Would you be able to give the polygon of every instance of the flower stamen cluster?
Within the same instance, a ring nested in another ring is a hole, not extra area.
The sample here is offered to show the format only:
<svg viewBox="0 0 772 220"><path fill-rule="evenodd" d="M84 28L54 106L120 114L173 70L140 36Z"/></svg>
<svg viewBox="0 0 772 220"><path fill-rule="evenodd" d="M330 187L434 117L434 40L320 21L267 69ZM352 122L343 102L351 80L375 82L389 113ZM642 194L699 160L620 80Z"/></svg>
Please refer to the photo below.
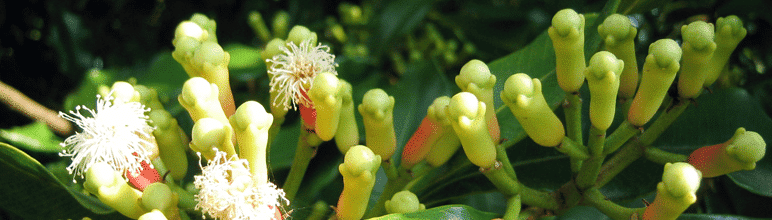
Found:
<svg viewBox="0 0 772 220"><path fill-rule="evenodd" d="M277 98L273 100L272 104L277 106L283 105L285 110L292 109L297 109L298 104L310 107L314 105L306 94L310 88L316 75L323 72L329 72L337 75L335 68L337 65L334 61L335 55L331 54L329 47L320 43L316 46L312 45L311 39L306 39L298 45L293 42L287 42L286 47L281 48L282 52L270 59L265 60L272 65L268 70L268 74L272 76L270 83L271 88L271 92L278 92Z"/></svg>
<svg viewBox="0 0 772 220"><path fill-rule="evenodd" d="M202 166L202 174L194 177L194 186L201 191L194 197L198 203L195 207L215 219L273 219L278 207L289 202L285 197L285 193L271 182L263 183L255 182L250 174L247 160L234 158L226 159L227 154L221 151L217 151L216 156L211 160L207 166Z"/></svg>
<svg viewBox="0 0 772 220"><path fill-rule="evenodd" d="M75 111L71 111L67 114L60 111L59 116L78 125L83 130L69 137L60 145L67 148L58 154L63 157L72 157L72 162L67 168L70 174L81 177L93 164L103 162L109 164L113 169L122 173L130 172L136 174L143 169L141 165L142 161L149 163L149 159L154 152L151 141L153 128L148 125L149 118L144 114L151 111L139 102L125 102L116 100L109 94L106 99L97 94L97 101L95 110L84 106L77 106ZM80 110L88 112L89 116L83 115Z"/></svg>

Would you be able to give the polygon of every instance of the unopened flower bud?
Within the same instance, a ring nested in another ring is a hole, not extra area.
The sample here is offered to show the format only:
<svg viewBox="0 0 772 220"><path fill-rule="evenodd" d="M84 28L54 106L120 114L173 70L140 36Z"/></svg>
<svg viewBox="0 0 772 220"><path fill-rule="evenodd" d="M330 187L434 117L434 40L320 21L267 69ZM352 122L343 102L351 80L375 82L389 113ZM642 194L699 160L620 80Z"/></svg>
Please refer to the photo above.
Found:
<svg viewBox="0 0 772 220"><path fill-rule="evenodd" d="M146 86L140 85L135 85L134 90L139 93L140 97L139 98L139 102L152 110L159 109L164 109L163 105L160 100L157 91L154 89Z"/></svg>
<svg viewBox="0 0 772 220"><path fill-rule="evenodd" d="M122 81L118 81L113 84L110 90L112 93L110 94L114 97L113 102L140 102L140 94L136 91L132 85L127 82Z"/></svg>
<svg viewBox="0 0 772 220"><path fill-rule="evenodd" d="M177 180L180 180L184 178L188 168L188 163L185 151L189 142L188 138L184 132L180 127L176 119L169 113L163 109L155 109L150 112L149 116L152 123L156 128L153 132L159 147L159 156L169 170L172 177Z"/></svg>
<svg viewBox="0 0 772 220"><path fill-rule="evenodd" d="M708 62L706 70L707 71L704 86L706 87L711 85L716 81L727 62L730 56L740 41L742 41L747 34L747 30L743 26L742 22L736 15L730 15L730 16L719 18L716 23L716 27L715 38L716 48L711 58Z"/></svg>
<svg viewBox="0 0 772 220"><path fill-rule="evenodd" d="M387 200L385 203L385 208L388 213L409 213L418 211L425 210L425 205L420 203L417 196L410 191L404 190L394 194L391 200Z"/></svg>
<svg viewBox="0 0 772 220"><path fill-rule="evenodd" d="M213 19L209 19L208 17L204 15L199 13L196 13L191 16L190 21L196 24L208 32L209 36L208 40L216 43L217 42L216 33L216 23Z"/></svg>
<svg viewBox="0 0 772 220"><path fill-rule="evenodd" d="M270 59L277 55L281 54L284 50L282 48L286 47L286 42L283 40L278 38L274 38L267 43L264 50L261 53L261 59L263 59L266 63L266 67L268 67L272 66L272 61L271 63ZM269 76L270 76L271 72L268 72Z"/></svg>
<svg viewBox="0 0 772 220"><path fill-rule="evenodd" d="M696 150L689 156L688 162L701 171L704 177L714 177L719 176L733 172L743 170L753 170L756 166L756 162L760 161L765 154L766 144L762 137L758 133L751 131L747 131L742 127L737 129L733 137L726 142L710 146L703 147Z"/></svg>
<svg viewBox="0 0 772 220"><path fill-rule="evenodd" d="M624 70L620 73L618 73L620 78L619 97L627 99L634 97L638 83L638 70L637 61L635 55L635 49L634 40L637 34L637 30L626 16L618 14L612 14L604 20L604 22L598 27L598 31L602 38L606 49L624 62Z"/></svg>
<svg viewBox="0 0 772 220"><path fill-rule="evenodd" d="M584 43L584 33L585 19L583 15L577 13L571 9L564 9L557 12L552 19L552 25L548 30L548 34L552 40L556 58L556 72L559 85L565 92L577 92L584 82L585 77L583 71L585 68Z"/></svg>
<svg viewBox="0 0 772 220"><path fill-rule="evenodd" d="M316 111L316 118L315 129L316 133L322 140L327 141L331 140L334 137L339 125L342 103L342 98L339 92L340 82L335 74L325 72L319 74L314 78L313 85L308 92L308 95L312 102Z"/></svg>
<svg viewBox="0 0 772 220"><path fill-rule="evenodd" d="M426 118L435 122L437 126L442 127L436 131L437 138L434 143L426 143L430 149L425 158L428 164L434 167L440 166L447 162L459 148L461 144L459 139L451 125L451 119L446 109L450 102L451 98L446 96L442 96L435 99L428 109Z"/></svg>
<svg viewBox="0 0 772 220"><path fill-rule="evenodd" d="M160 210L155 209L142 215L137 219L139 220L168 220Z"/></svg>
<svg viewBox="0 0 772 220"><path fill-rule="evenodd" d="M286 11L281 10L275 13L272 23L272 31L274 34L274 38L286 38L288 33L290 16Z"/></svg>
<svg viewBox="0 0 772 220"><path fill-rule="evenodd" d="M348 150L344 158L344 163L339 166L339 171L343 177L344 185L343 190L337 204L337 218L343 220L357 220L362 218L366 210L370 195L374 186L376 173L380 166L381 161L381 157L373 153L368 147L357 145Z"/></svg>
<svg viewBox="0 0 772 220"><path fill-rule="evenodd" d="M316 33L311 31L307 28L305 26L297 25L291 29L287 38L287 42L292 42L298 45L304 41L309 39L310 45L315 45L317 42L317 35Z"/></svg>
<svg viewBox="0 0 772 220"><path fill-rule="evenodd" d="M643 219L648 220L666 220L670 219L674 220L679 216L692 204L696 202L696 192L700 185L701 173L688 163L678 162L676 163L667 163L665 166L662 181L657 186L657 194L655 200L646 209L643 215Z"/></svg>
<svg viewBox="0 0 772 220"><path fill-rule="evenodd" d="M529 136L538 144L543 146L552 147L561 144L565 136L565 131L562 123L548 105L544 97L540 80L536 78L532 78L524 73L518 73L509 77L505 83L501 96L502 100L509 108L520 124Z"/></svg>
<svg viewBox="0 0 772 220"><path fill-rule="evenodd" d="M487 106L482 102L478 101L476 97L472 94L467 92L462 92L453 96L447 108L447 113L450 119L453 128L461 143L465 153L471 162L479 167L487 169L492 167L496 161L496 153L495 144L492 140L488 132L487 125L485 118L485 111Z"/></svg>
<svg viewBox="0 0 772 220"><path fill-rule="evenodd" d="M602 51L597 53L591 58L590 63L585 72L587 79L591 97L590 102L589 116L594 127L601 130L605 130L609 128L614 119L617 94L619 90L619 75L623 70L625 63L621 60L617 59L612 53L606 51Z"/></svg>
<svg viewBox="0 0 772 220"><path fill-rule="evenodd" d="M681 30L683 41L682 50L683 48L683 57L680 76L679 75L678 87L680 98L696 98L702 90L704 84L706 79L706 72L707 64L716 49L716 43L713 42L714 34L714 28L713 24L706 23L702 21L696 21L686 25L682 26Z"/></svg>
<svg viewBox="0 0 772 220"><path fill-rule="evenodd" d="M84 186L87 190L95 194L100 201L126 216L134 219L138 218L143 214L147 212L140 205L139 199L142 193L128 185L128 183L119 177L120 175L117 171L113 170L107 163L102 162L93 164L86 174L87 177Z"/></svg>
<svg viewBox="0 0 772 220"><path fill-rule="evenodd" d="M459 74L455 79L456 84L460 87L463 92L468 92L474 94L477 98L479 100L485 103L487 107L485 114L488 125L487 126L491 137L494 143L498 143L500 138L500 131L497 118L496 118L493 95L493 90L496 81L496 77L490 73L488 66L480 60L471 60L462 67Z"/></svg>
<svg viewBox="0 0 772 220"><path fill-rule="evenodd" d="M232 138L232 129L229 124L224 124L218 120L210 118L203 118L195 122L192 131L192 140L190 143L190 148L195 151L201 153L207 160L211 160L216 154L217 149L221 149L231 156L236 154L231 138Z"/></svg>
<svg viewBox="0 0 772 220"><path fill-rule="evenodd" d="M178 198L177 194L173 193L169 187L163 183L157 182L147 186L142 195L141 199L141 203L143 207L147 210L158 210L162 212L165 216L172 216L179 215L179 209L177 208Z"/></svg>
<svg viewBox="0 0 772 220"><path fill-rule="evenodd" d="M253 101L247 101L236 110L235 114L231 116L229 120L235 132L237 141L239 148L239 157L248 161L250 166L250 170L256 182L260 184L264 184L268 182L266 159L266 154L268 138L268 133L273 121L272 115L266 112L264 108L260 103Z"/></svg>
<svg viewBox="0 0 772 220"><path fill-rule="evenodd" d="M267 27L267 26L261 14L257 11L250 11L250 13L248 19L249 26L252 28L255 34L261 41L266 42L270 40L271 38L271 34Z"/></svg>
<svg viewBox="0 0 772 220"><path fill-rule="evenodd" d="M649 53L644 63L640 88L637 93L630 107L627 120L633 125L640 127L647 123L655 114L663 101L666 94L676 76L676 72L680 69L681 49L677 43L671 39L661 39L651 44L649 48Z"/></svg>
<svg viewBox="0 0 772 220"><path fill-rule="evenodd" d="M228 120L223 110L220 106L218 98L218 86L214 84L210 84L206 79L199 77L193 77L186 81L183 86L181 94L177 97L179 102L189 113L194 122L202 118L213 118L227 125Z"/></svg>
<svg viewBox="0 0 772 220"><path fill-rule="evenodd" d="M354 111L354 104L352 94L352 86L344 80L339 80L339 94L341 99L342 99L340 111L339 125L335 134L335 141L337 146L341 153L345 154L348 150L351 147L359 144L359 133Z"/></svg>
<svg viewBox="0 0 772 220"><path fill-rule="evenodd" d="M365 128L366 144L369 148L383 159L388 160L394 152L396 145L396 138L393 123L393 109L395 101L394 97L390 96L384 91L380 89L371 89L364 95L362 103L357 107L363 118Z"/></svg>

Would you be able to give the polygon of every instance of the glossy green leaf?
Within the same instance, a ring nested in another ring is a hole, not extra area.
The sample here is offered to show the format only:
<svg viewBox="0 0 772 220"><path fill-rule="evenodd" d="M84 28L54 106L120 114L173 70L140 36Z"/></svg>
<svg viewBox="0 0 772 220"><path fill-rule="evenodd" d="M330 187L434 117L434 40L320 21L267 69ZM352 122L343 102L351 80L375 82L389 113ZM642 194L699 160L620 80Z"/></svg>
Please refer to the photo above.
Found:
<svg viewBox="0 0 772 220"><path fill-rule="evenodd" d="M761 218L754 218L741 216L733 215L725 215L705 214L683 214L677 219L680 220L754 220L763 219Z"/></svg>
<svg viewBox="0 0 772 220"><path fill-rule="evenodd" d="M372 220L407 220L430 219L454 219L477 220L488 220L501 217L500 214L486 212L480 211L468 206L462 205L447 205L429 209L422 211L403 214L391 214L369 219Z"/></svg>
<svg viewBox="0 0 772 220"><path fill-rule="evenodd" d="M669 129L665 131L653 145L662 149L676 153L689 154L694 150L700 147L722 143L731 138L737 128L743 127L750 131L758 132L768 144L772 143L772 119L766 115L754 98L746 90L736 88L716 91L712 94L703 94L696 101L697 105L690 106ZM735 183L744 188L759 195L772 196L772 157L769 152L765 157L757 163L756 169L749 171L740 171L728 174Z"/></svg>
<svg viewBox="0 0 772 220"><path fill-rule="evenodd" d="M80 85L76 91L74 91L67 96L64 102L63 112L67 112L75 109L76 106L80 105L84 105L90 108L94 107L96 103L96 95L98 94L100 86L111 86L115 76L114 71L106 70L92 69L87 72L82 80Z"/></svg>
<svg viewBox="0 0 772 220"><path fill-rule="evenodd" d="M59 152L63 149L59 144L63 140L55 135L45 123L40 121L37 121L30 124L9 129L0 129L0 138L14 145L27 150L48 153L54 153Z"/></svg>
<svg viewBox="0 0 772 220"><path fill-rule="evenodd" d="M433 1L423 0L400 0L396 1L385 1L385 6L379 14L371 18L370 24L374 32L368 43L372 55L379 55L392 45L396 39L403 37L406 33L410 33L422 21L432 5Z"/></svg>
<svg viewBox="0 0 772 220"><path fill-rule="evenodd" d="M0 197L5 198L0 201L0 207L19 216L30 219L64 219L68 218L77 219L88 216L95 217L100 216L113 219L122 218L118 213L95 198L72 189L63 184L43 166L36 160L18 149L5 143L0 143L0 177L0 185L8 189L0 191Z"/></svg>
<svg viewBox="0 0 772 220"><path fill-rule="evenodd" d="M174 115L169 106L167 103L173 103L177 106L177 96L180 92L183 84L189 77L180 64L174 59L169 51L165 51L157 54L150 65L148 71L138 71L137 79L137 83L143 85L156 89L160 101L165 104L167 110Z"/></svg>

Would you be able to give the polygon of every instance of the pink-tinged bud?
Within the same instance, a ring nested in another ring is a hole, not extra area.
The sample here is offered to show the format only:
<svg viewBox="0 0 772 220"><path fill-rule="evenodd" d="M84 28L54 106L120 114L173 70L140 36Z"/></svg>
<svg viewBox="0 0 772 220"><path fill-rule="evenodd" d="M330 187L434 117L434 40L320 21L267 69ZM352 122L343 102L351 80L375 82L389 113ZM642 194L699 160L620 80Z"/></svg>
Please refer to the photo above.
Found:
<svg viewBox="0 0 772 220"><path fill-rule="evenodd" d="M418 129L409 140L402 153L401 165L410 168L424 159L430 151L432 146L440 139L445 132L444 127L437 122L433 120L428 116L423 119L423 120Z"/></svg>
<svg viewBox="0 0 772 220"><path fill-rule="evenodd" d="M142 168L139 173L133 173L127 170L125 174L127 178L130 185L139 190L142 191L149 185L153 183L159 182L161 181L161 177L156 169L152 168L146 161L140 161Z"/></svg>

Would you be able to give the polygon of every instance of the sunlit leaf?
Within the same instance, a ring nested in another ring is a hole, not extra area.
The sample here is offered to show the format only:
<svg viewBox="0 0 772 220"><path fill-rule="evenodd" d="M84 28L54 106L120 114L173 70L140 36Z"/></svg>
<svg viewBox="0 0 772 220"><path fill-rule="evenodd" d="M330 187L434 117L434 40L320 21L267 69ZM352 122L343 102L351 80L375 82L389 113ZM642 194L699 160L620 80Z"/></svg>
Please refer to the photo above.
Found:
<svg viewBox="0 0 772 220"><path fill-rule="evenodd" d="M114 219L126 219L119 214L95 198L71 189L64 185L51 173L35 159L14 147L4 143L0 143L0 177L0 184L8 190L0 190L0 207L19 216L30 219L78 219L89 216L94 217L102 217Z"/></svg>
<svg viewBox="0 0 772 220"><path fill-rule="evenodd" d="M369 220L407 220L430 219L453 219L484 220L488 220L501 217L500 214L486 212L480 211L468 206L462 205L448 205L432 208L427 210L410 213L400 214L391 214L380 217L372 218Z"/></svg>
<svg viewBox="0 0 772 220"><path fill-rule="evenodd" d="M52 132L50 128L45 123L40 121L37 121L24 126L16 127L9 129L0 129L0 138L1 138L10 143L21 148L32 151L50 153L60 152L63 148L59 144L62 140Z"/></svg>

